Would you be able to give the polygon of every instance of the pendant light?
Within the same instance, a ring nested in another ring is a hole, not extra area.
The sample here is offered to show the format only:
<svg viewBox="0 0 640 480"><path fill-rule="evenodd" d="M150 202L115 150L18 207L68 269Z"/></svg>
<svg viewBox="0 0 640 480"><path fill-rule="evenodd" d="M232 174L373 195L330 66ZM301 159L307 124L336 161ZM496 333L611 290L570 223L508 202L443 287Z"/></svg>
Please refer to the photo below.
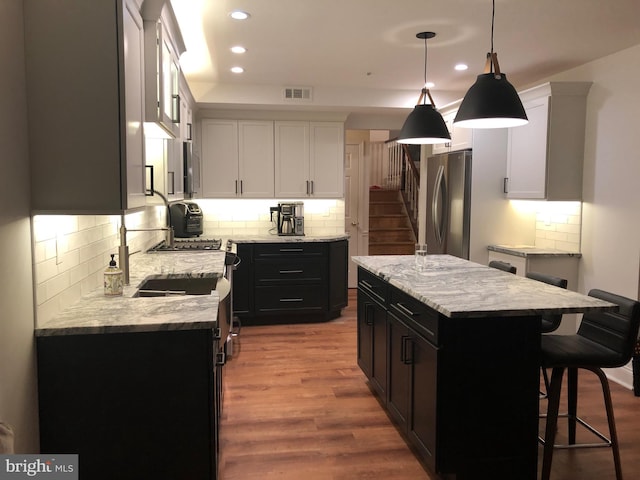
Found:
<svg viewBox="0 0 640 480"><path fill-rule="evenodd" d="M424 65L424 80L425 86L422 90L417 103L414 109L406 119L398 137L397 142L403 144L431 144L444 143L449 141L451 137L443 118L437 110L429 91L426 87L427 57L427 38L433 38L436 34L433 32L421 32L416 35L417 38L424 39L425 58ZM430 103L425 103L428 96Z"/></svg>
<svg viewBox="0 0 640 480"><path fill-rule="evenodd" d="M507 80L505 74L500 71L497 56L493 49L495 9L495 0L493 2L491 33L491 51L487 55L484 73L478 76L476 81L467 92L459 108L453 123L458 127L471 128L501 128L525 125L528 121L526 113L519 97L515 89Z"/></svg>

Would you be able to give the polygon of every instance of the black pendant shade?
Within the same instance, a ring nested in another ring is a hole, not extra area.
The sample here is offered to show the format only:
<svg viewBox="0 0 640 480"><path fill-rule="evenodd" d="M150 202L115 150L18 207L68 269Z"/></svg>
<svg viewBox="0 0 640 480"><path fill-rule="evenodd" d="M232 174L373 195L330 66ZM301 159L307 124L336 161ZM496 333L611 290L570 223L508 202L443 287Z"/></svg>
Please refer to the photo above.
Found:
<svg viewBox="0 0 640 480"><path fill-rule="evenodd" d="M416 35L416 38L424 40L424 50L425 54L424 65L424 83L425 87L422 90L416 106L406 119L398 137L397 142L403 144L432 144L445 143L451 139L450 134L444 120L440 114L436 109L432 98L429 91L426 87L427 83L427 40L436 36L435 32L421 32ZM431 103L426 103L427 97Z"/></svg>
<svg viewBox="0 0 640 480"><path fill-rule="evenodd" d="M500 128L520 126L526 124L528 120L523 106L515 89L507 80L505 74L486 73L477 76L476 82L470 87L461 104L454 120L456 126L467 128Z"/></svg>
<svg viewBox="0 0 640 480"><path fill-rule="evenodd" d="M453 123L458 127L469 128L505 128L525 125L528 121L525 110L515 89L507 80L505 74L501 73L494 45L495 0L492 0L491 35L491 50L487 54L484 73L477 76L477 80L466 93L459 108Z"/></svg>
<svg viewBox="0 0 640 480"><path fill-rule="evenodd" d="M443 118L432 104L421 104L416 106L405 121L397 141L398 143L411 144L429 144L444 143L451 139L450 134Z"/></svg>

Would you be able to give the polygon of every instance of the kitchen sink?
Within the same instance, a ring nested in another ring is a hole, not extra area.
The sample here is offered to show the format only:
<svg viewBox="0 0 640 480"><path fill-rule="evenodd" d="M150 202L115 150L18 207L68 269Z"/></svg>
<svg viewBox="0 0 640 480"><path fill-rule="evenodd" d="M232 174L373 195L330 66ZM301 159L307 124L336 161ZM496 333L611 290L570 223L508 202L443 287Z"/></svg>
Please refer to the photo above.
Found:
<svg viewBox="0 0 640 480"><path fill-rule="evenodd" d="M175 295L210 295L211 291L216 289L218 279L213 277L171 277L167 278L149 278L145 280L140 284L134 297L151 297Z"/></svg>

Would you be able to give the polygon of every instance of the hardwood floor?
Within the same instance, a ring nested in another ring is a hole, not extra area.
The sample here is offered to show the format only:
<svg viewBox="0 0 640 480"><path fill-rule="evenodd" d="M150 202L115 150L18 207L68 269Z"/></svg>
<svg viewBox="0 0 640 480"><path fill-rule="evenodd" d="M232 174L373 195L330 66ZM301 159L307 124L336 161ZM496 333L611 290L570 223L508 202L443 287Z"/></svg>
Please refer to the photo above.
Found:
<svg viewBox="0 0 640 480"><path fill-rule="evenodd" d="M225 400L221 431L221 480L348 480L363 479L408 480L437 479L425 471L389 419L370 389L356 362L356 290L349 290L349 304L340 318L324 323L244 327L236 353L225 368ZM623 471L630 479L640 470L640 398L616 384L611 385L621 447ZM557 451L554 460L552 480L605 480L615 478L610 449L588 449L579 451ZM585 373L580 380L579 410L588 421L607 431L598 383Z"/></svg>

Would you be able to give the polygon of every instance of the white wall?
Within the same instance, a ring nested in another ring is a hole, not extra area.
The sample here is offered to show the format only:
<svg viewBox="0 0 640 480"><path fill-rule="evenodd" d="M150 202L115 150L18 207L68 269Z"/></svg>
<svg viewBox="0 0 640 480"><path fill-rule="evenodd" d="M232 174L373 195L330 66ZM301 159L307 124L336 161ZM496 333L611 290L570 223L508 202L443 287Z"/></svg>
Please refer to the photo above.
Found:
<svg viewBox="0 0 640 480"><path fill-rule="evenodd" d="M583 193L582 250L583 255L579 275L579 291L585 293L594 288L599 288L632 298L638 298L640 261L640 149L637 144L640 131L638 116L640 112L640 44L553 77L549 80L593 81L587 100L587 111ZM632 379L631 367L627 367L607 373L622 384L631 385Z"/></svg>
<svg viewBox="0 0 640 480"><path fill-rule="evenodd" d="M586 292L592 288L600 288L633 298L638 296L638 274L640 262L640 149L636 143L639 138L640 86L640 45L633 47L555 76L549 80L594 81L587 99L586 137L585 150L583 194L582 247L583 256L579 282L581 291Z"/></svg>
<svg viewBox="0 0 640 480"><path fill-rule="evenodd" d="M33 331L34 324L29 209L29 181L26 104L23 39L22 0L1 0L0 5L0 63L2 67L0 78L0 90L2 97L0 112L0 203L0 301L1 308L0 319L0 420L11 424L15 431L15 449L17 453L36 453L38 449L38 425L35 359Z"/></svg>

